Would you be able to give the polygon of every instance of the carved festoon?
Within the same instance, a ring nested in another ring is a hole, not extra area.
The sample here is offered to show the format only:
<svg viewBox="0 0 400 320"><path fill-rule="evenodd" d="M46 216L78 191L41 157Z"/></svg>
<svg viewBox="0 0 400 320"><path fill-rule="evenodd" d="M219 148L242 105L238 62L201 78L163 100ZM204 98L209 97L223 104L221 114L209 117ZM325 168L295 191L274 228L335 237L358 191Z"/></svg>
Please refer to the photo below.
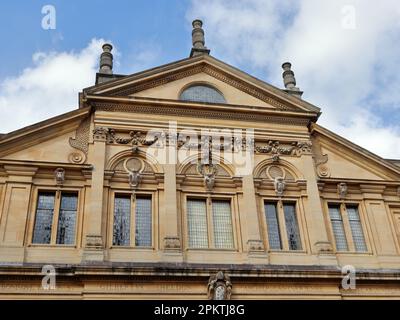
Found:
<svg viewBox="0 0 400 320"><path fill-rule="evenodd" d="M105 141L107 140L108 132L108 128L102 127L96 127L93 131L93 140L96 141Z"/></svg>
<svg viewBox="0 0 400 320"><path fill-rule="evenodd" d="M207 190L211 190L214 188L215 182L215 177L217 173L217 169L215 165L209 164L211 165L205 164L200 164L199 163L198 168L199 173L203 175L204 179L204 185Z"/></svg>

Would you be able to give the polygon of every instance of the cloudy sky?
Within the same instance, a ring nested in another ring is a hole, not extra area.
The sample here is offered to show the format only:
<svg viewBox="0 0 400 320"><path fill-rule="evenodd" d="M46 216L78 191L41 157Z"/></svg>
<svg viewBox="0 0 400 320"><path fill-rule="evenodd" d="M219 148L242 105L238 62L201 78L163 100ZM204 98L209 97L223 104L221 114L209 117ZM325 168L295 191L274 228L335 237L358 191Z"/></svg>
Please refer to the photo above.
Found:
<svg viewBox="0 0 400 320"><path fill-rule="evenodd" d="M290 60L299 87L304 91L304 99L320 107L323 113L319 121L320 124L383 157L400 159L400 2L396 0L382 0L366 4L366 0L195 0L121 1L84 1L25 1L0 1L0 35L2 42L0 53L0 132L5 133L76 108L78 93L82 88L93 84L102 42L111 41L115 47L115 72L127 74L187 57L191 46L191 19L200 17L204 22L206 41L212 55L278 87L282 87L281 63ZM55 29L44 29L42 21L48 11L42 12L44 5L52 5L55 10Z"/></svg>

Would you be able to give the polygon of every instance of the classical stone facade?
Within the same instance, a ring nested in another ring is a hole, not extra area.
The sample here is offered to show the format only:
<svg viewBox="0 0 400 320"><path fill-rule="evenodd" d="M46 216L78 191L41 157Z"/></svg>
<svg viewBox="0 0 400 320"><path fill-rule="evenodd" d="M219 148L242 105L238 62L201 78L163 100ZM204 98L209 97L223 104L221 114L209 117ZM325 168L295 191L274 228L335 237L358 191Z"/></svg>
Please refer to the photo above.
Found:
<svg viewBox="0 0 400 320"><path fill-rule="evenodd" d="M193 45L189 58L128 76L112 74L112 46L105 45L95 86L83 89L76 110L16 131L0 136L0 298L89 298L197 299L368 298L400 298L400 161L383 159L318 125L320 109L302 99L289 63L283 64L285 89L278 89L214 58L205 46L201 21L194 21ZM54 266L56 273L54 290L42 287L43 265ZM342 286L342 268L347 265L354 266L356 287L348 289Z"/></svg>

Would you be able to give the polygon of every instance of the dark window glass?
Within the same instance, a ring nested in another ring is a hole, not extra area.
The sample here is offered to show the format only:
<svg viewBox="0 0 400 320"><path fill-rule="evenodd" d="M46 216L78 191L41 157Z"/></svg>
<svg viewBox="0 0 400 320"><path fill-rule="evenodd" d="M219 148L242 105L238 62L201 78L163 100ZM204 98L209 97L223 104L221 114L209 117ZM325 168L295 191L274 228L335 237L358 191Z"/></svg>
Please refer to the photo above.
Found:
<svg viewBox="0 0 400 320"><path fill-rule="evenodd" d="M121 195L115 197L114 206L114 215L113 238L113 245L124 246L130 246L130 229L131 207L131 199L130 195L128 196Z"/></svg>
<svg viewBox="0 0 400 320"><path fill-rule="evenodd" d="M75 231L77 208L78 197L77 193L62 193L58 223L57 240L57 244L75 244Z"/></svg>
<svg viewBox="0 0 400 320"><path fill-rule="evenodd" d="M278 218L277 213L277 207L276 203L266 202L264 206L265 207L265 211L267 226L269 245L270 249L282 249L280 234Z"/></svg>
<svg viewBox="0 0 400 320"><path fill-rule="evenodd" d="M55 194L54 192L40 192L38 196L38 201L35 218L35 223L32 242L36 244L50 244L53 219L54 212Z"/></svg>
<svg viewBox="0 0 400 320"><path fill-rule="evenodd" d="M295 204L293 203L287 203L283 205L284 211L285 221L288 240L289 249L292 250L300 250L302 249L299 230L296 214Z"/></svg>

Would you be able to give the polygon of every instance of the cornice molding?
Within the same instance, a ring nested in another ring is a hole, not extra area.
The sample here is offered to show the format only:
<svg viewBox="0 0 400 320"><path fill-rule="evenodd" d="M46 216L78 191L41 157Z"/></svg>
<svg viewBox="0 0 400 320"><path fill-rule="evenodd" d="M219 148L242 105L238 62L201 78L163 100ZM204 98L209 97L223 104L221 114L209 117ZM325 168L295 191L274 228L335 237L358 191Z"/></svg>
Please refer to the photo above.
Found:
<svg viewBox="0 0 400 320"><path fill-rule="evenodd" d="M306 126L310 123L310 119L306 116L298 117L287 116L280 114L265 113L265 114L246 112L240 113L233 110L223 110L191 108L184 105L176 104L175 106L158 103L146 104L139 104L132 101L132 103L93 102L91 103L98 111L117 112L129 112L149 114L168 115L176 116L180 117L184 116L189 117L211 119L219 118L219 119L260 122L270 122L293 125Z"/></svg>

